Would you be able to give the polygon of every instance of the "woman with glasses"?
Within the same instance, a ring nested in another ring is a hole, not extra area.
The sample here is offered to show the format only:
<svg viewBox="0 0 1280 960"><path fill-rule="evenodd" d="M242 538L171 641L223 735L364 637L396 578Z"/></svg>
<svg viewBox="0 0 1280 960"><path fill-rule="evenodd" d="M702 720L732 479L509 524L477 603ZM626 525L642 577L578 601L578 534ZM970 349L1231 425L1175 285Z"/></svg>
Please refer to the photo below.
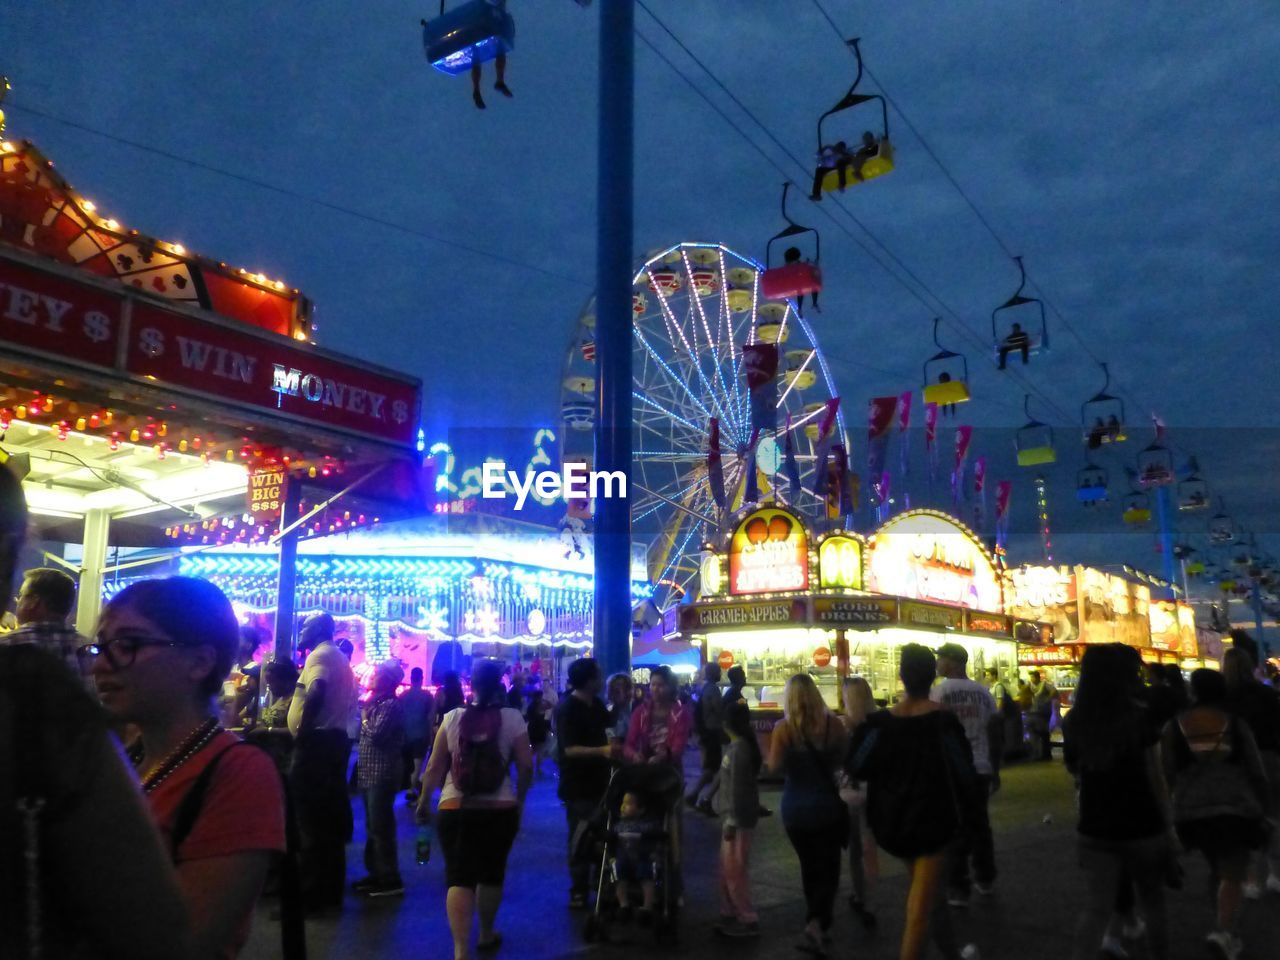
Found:
<svg viewBox="0 0 1280 960"><path fill-rule="evenodd" d="M177 868L196 938L195 958L235 958L247 938L251 917L273 855L285 849L283 791L272 761L260 750L240 746L241 740L219 727L214 700L229 672L239 641L238 622L226 597L208 581L182 577L137 582L123 590L104 608L96 641L83 649L104 707L115 721L134 725L140 734L129 750L153 816Z"/></svg>
<svg viewBox="0 0 1280 960"><path fill-rule="evenodd" d="M9 636L0 641L0 956L92 959L99 960L155 960L191 956L188 925L176 876L101 713L75 671L59 656L31 641ZM19 484L11 471L0 469L0 598L7 597L27 526L27 511Z"/></svg>

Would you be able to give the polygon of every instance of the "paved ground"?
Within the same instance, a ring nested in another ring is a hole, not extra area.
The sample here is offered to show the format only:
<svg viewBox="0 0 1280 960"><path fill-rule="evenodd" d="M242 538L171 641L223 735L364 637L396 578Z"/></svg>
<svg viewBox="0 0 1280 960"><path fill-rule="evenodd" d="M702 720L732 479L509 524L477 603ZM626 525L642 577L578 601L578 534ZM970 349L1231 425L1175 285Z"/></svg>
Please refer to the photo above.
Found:
<svg viewBox="0 0 1280 960"><path fill-rule="evenodd" d="M554 796L554 779L539 780L530 797L524 824L512 854L499 927L507 939L499 954L512 960L652 957L658 953L695 958L744 957L801 957L791 946L804 917L797 863L776 816L761 822L753 863L754 889L764 934L755 944L726 943L711 930L717 914L714 850L719 832L713 823L693 814L686 818L688 839L687 898L678 946L658 948L637 933L632 942L587 946L581 938L582 915L566 910L566 878L563 862L564 823ZM984 960L1052 960L1069 956L1071 931L1084 890L1074 859L1073 795L1070 780L1059 762L1016 766L1005 772L1005 787L992 802L1000 875L996 896L955 914L960 936L979 945ZM341 917L309 924L310 956L315 960L359 960L377 957L452 960L443 905L443 863L436 859L423 868L414 864L409 810L399 809L406 897L390 902L363 902L351 896ZM880 922L877 934L867 935L840 904L835 931L836 957L881 960L896 958L905 886L900 866L885 857L883 875L871 898ZM1184 890L1171 896L1173 959L1204 960L1213 956L1202 941L1212 919L1203 864L1191 861ZM1246 957L1261 960L1280 959L1280 896L1251 905L1245 924ZM269 920L265 904L244 955L249 960L278 957L278 927ZM351 880L360 876L361 825L357 824L357 843L348 848ZM776 791L765 790L765 803L777 807Z"/></svg>

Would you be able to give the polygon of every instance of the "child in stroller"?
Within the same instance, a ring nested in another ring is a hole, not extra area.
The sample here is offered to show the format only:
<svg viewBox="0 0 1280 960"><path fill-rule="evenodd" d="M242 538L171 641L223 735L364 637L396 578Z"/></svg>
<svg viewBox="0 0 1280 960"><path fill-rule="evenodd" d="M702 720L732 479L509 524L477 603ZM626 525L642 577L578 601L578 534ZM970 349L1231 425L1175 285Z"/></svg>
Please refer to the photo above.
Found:
<svg viewBox="0 0 1280 960"><path fill-rule="evenodd" d="M611 921L625 923L632 917L634 884L640 885L641 907L636 919L653 929L655 937L661 941L674 941L679 869L676 819L682 799L683 782L679 772L667 764L641 764L621 767L613 773L594 830L600 849L597 895L592 915L587 920L583 935L588 941L606 938Z"/></svg>
<svg viewBox="0 0 1280 960"><path fill-rule="evenodd" d="M651 817L642 797L634 792L626 792L623 797L613 835L616 840L613 862L613 876L618 907L617 917L620 922L627 922L631 916L631 885L638 882L642 895L642 903L638 917L642 925L649 925L652 921L656 889L655 878L657 874L656 861L658 841L666 835L661 820Z"/></svg>

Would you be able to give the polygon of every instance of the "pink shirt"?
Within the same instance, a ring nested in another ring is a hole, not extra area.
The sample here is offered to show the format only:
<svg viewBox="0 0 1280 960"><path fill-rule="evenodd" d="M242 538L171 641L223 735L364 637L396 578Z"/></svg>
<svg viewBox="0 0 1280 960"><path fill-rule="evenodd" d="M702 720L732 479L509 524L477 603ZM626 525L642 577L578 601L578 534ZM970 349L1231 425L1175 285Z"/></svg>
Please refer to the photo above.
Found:
<svg viewBox="0 0 1280 960"><path fill-rule="evenodd" d="M678 701L672 702L665 729L656 727L652 714L653 706L652 701L645 700L633 713L627 735L624 752L627 759L633 762L647 762L664 743L668 751L669 758L678 764L684 751L691 732L692 711Z"/></svg>

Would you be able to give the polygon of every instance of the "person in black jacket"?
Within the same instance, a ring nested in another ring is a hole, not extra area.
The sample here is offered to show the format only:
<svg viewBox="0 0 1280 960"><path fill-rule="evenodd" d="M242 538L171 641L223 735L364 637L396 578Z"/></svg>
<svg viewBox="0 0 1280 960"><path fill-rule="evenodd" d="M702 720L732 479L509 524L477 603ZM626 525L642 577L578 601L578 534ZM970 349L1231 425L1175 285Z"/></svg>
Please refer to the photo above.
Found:
<svg viewBox="0 0 1280 960"><path fill-rule="evenodd" d="M962 948L956 943L944 897L948 847L973 818L978 780L969 743L957 716L929 698L936 675L936 658L932 651L919 644L906 644L901 648L900 673L906 696L889 710L872 713L858 729L850 746L846 768L850 778L868 783L867 820L880 847L904 860L910 880L900 960L923 958L930 937L948 960L977 957L977 949L971 944Z"/></svg>

